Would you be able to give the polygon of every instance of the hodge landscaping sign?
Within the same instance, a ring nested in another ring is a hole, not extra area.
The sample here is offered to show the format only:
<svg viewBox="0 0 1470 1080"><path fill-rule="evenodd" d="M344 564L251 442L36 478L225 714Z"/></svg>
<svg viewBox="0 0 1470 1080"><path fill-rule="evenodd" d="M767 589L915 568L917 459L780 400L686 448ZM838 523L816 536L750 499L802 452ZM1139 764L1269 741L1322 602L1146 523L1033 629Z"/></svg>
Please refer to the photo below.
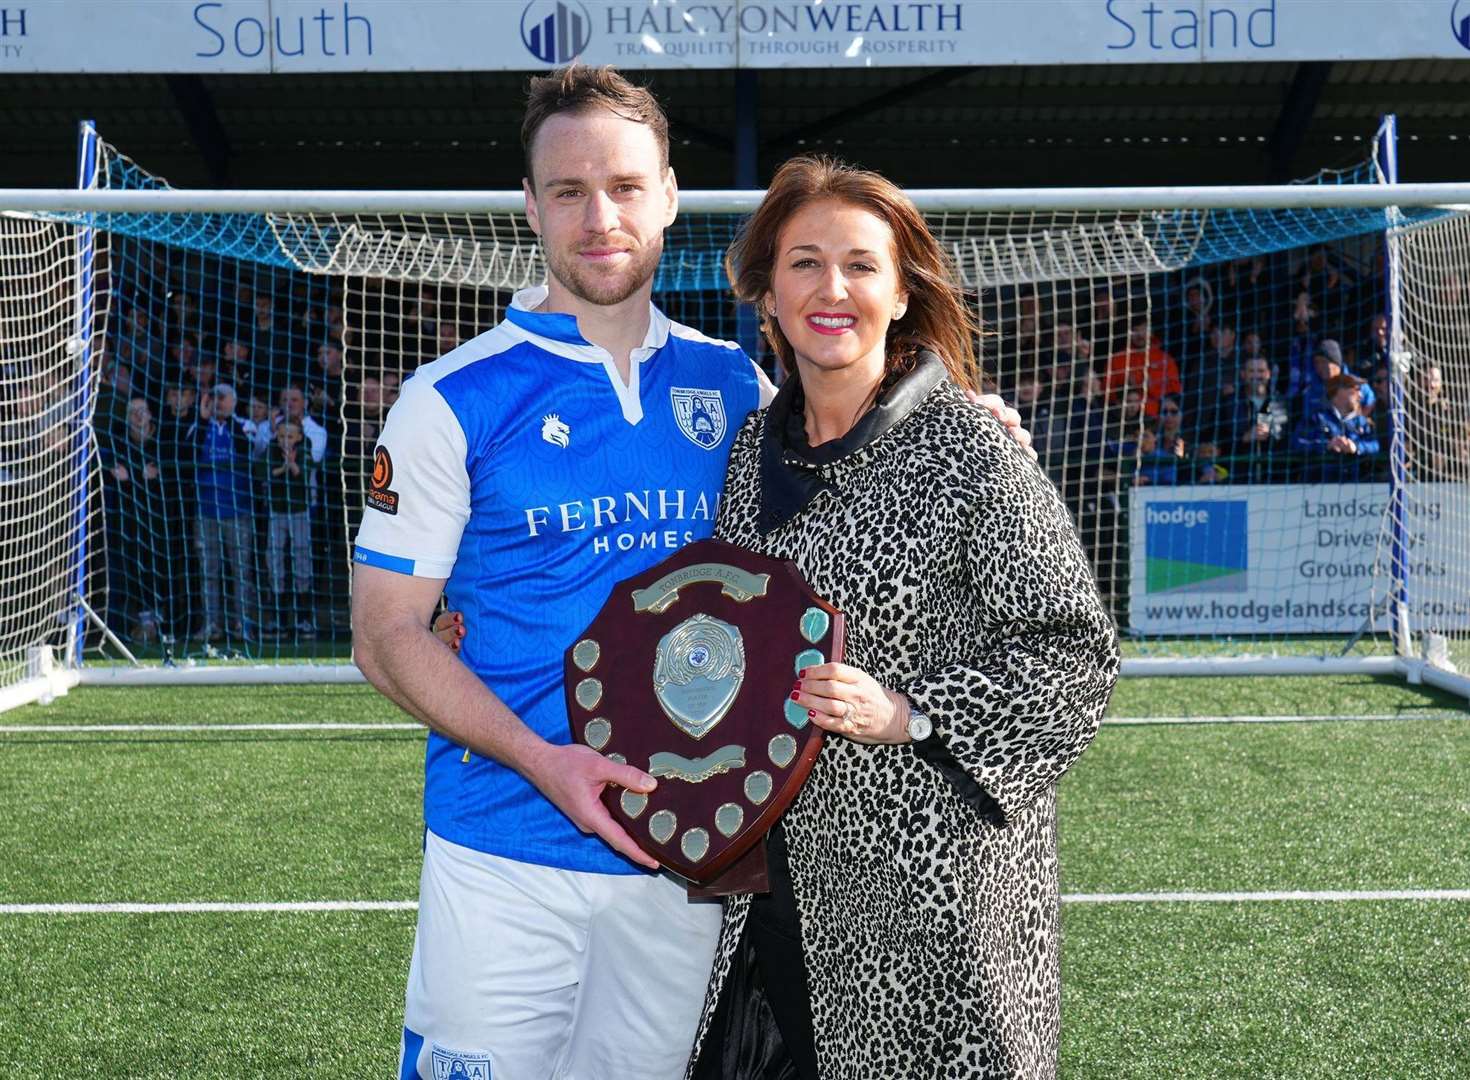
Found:
<svg viewBox="0 0 1470 1080"><path fill-rule="evenodd" d="M1364 624L1376 599L1380 604L1393 585L1387 572L1375 575L1376 560L1388 561L1387 488L1384 484L1134 488L1130 500L1131 572L1128 627L1139 634L1194 635L1352 632ZM1470 629L1470 606L1454 604L1446 598L1470 594L1470 571L1460 538L1470 534L1470 512L1441 485L1419 484L1410 505L1405 538L1409 607L1417 625L1435 629Z"/></svg>

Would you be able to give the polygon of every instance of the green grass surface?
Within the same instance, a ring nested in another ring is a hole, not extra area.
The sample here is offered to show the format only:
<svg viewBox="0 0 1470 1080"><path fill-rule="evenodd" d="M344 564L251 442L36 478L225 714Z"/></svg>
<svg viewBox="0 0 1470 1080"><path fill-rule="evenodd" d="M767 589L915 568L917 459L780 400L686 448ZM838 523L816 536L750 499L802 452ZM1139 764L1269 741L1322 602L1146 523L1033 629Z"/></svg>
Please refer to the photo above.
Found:
<svg viewBox="0 0 1470 1080"><path fill-rule="evenodd" d="M1406 716L1466 712L1467 700L1427 686L1410 686L1398 678L1356 675L1323 677L1261 677L1126 678L1118 681L1109 709L1111 716L1240 716L1397 715Z"/></svg>
<svg viewBox="0 0 1470 1080"><path fill-rule="evenodd" d="M1153 728L1107 727L1061 784L1059 826L1065 892L1168 891L1366 890L1470 887L1470 720L1412 720L1391 722L1349 721L1303 725L1214 725Z"/></svg>
<svg viewBox="0 0 1470 1080"><path fill-rule="evenodd" d="M13 737L3 746L8 765L0 773L0 804L11 808L0 838L0 894L10 903L229 900L400 899L416 897L423 736L411 730L336 734L230 732L214 734Z"/></svg>
<svg viewBox="0 0 1470 1080"><path fill-rule="evenodd" d="M155 724L350 722L404 722L409 719L398 707L364 684L286 686L209 686L160 688L108 687L81 687L47 706L35 705L4 714L0 723L12 725Z"/></svg>
<svg viewBox="0 0 1470 1080"><path fill-rule="evenodd" d="M1067 906L1063 919L1063 1028L1061 1076L1069 1080L1160 1080L1164 1078L1251 1080L1464 1080L1470 1065L1470 923L1466 904L1387 902Z"/></svg>
<svg viewBox="0 0 1470 1080"><path fill-rule="evenodd" d="M413 912L338 913L27 916L0 916L0 1074L8 1078L103 1077L113 1080L328 1076L361 1080L393 1076L414 922Z"/></svg>
<svg viewBox="0 0 1470 1080"><path fill-rule="evenodd" d="M1063 888L1071 892L1470 888L1470 715L1442 718L1462 702L1392 680L1349 678L1124 680L1113 702L1113 715L1386 714L1405 719L1294 724L1107 727L1060 787ZM417 732L32 732L0 736L0 903L413 899L417 892L423 735ZM1450 1077L1470 1074L1470 903L1359 902L1069 905L1065 908L1063 1077L1086 1080L1120 1077ZM413 921L411 912L302 914L0 915L0 1075L131 1077L389 1076L394 1062ZM79 690L51 705L10 712L4 724L401 722L402 714L363 686Z"/></svg>

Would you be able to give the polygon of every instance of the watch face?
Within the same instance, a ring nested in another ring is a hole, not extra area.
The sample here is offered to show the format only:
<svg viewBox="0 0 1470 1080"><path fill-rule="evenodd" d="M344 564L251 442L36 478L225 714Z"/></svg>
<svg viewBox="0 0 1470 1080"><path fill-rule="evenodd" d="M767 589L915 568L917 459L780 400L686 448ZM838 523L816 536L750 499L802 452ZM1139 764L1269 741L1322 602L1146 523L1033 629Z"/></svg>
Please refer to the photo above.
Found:
<svg viewBox="0 0 1470 1080"><path fill-rule="evenodd" d="M920 741L929 737L932 732L932 725L928 717L920 713L911 713L908 725L908 733L912 741Z"/></svg>

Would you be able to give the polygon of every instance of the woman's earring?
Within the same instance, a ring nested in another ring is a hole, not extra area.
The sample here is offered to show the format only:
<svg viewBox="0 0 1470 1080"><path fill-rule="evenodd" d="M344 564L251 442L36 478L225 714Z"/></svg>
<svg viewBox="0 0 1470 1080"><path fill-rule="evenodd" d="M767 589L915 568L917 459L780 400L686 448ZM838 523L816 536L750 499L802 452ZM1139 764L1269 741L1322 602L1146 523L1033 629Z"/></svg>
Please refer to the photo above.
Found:
<svg viewBox="0 0 1470 1080"><path fill-rule="evenodd" d="M902 319L906 313L906 305L900 304L895 307L893 318L895 322Z"/></svg>

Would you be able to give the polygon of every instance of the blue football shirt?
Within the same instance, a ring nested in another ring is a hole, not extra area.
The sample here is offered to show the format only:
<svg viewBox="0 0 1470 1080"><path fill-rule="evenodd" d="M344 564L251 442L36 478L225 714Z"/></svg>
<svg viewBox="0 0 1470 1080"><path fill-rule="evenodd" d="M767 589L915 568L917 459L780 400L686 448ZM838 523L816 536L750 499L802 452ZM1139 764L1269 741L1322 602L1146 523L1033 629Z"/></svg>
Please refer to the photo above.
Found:
<svg viewBox="0 0 1470 1080"><path fill-rule="evenodd" d="M545 289L518 292L501 324L415 372L388 416L375 455L374 479L355 546L354 561L406 574L446 579L448 604L465 612L468 632L460 658L532 729L552 743L571 741L563 689L563 654L601 608L617 581L635 575L692 541L711 536L733 435L761 398L759 371L738 347L675 324L652 306L646 342L632 353L630 381L624 386L610 354L582 338L573 315L537 313ZM596 837L583 834L517 772L430 733L426 755L425 820L436 835L475 850L547 866L606 873L640 872Z"/></svg>

